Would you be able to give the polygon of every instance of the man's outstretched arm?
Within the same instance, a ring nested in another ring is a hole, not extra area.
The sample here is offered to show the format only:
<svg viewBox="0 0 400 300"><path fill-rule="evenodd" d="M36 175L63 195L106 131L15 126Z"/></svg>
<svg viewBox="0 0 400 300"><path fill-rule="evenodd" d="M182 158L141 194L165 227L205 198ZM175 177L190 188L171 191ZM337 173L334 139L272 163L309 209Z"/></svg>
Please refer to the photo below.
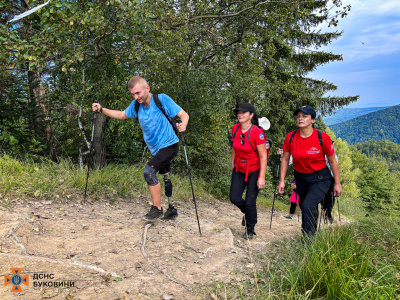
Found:
<svg viewBox="0 0 400 300"><path fill-rule="evenodd" d="M112 118L122 120L124 120L128 118L126 114L125 115L125 111L113 110L102 107L99 103L93 103L92 106L92 110L95 111L100 112L105 115Z"/></svg>

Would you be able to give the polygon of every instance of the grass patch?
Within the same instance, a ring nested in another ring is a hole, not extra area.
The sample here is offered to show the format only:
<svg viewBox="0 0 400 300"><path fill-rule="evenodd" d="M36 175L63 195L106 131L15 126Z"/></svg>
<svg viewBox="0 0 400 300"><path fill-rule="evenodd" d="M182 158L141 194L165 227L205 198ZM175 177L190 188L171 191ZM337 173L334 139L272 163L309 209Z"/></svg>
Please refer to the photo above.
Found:
<svg viewBox="0 0 400 300"><path fill-rule="evenodd" d="M257 282L254 278L249 282L237 284L227 283L216 283L208 290L209 294L219 295L227 299L369 299L400 299L400 278L399 271L400 251L399 240L400 224L398 220L387 220L376 218L374 219L365 219L356 224L340 227L332 227L320 231L313 238L281 241L272 253L256 256L259 265L264 265L262 269L257 271Z"/></svg>
<svg viewBox="0 0 400 300"><path fill-rule="evenodd" d="M58 163L43 159L39 162L30 159L18 160L6 155L0 155L0 204L7 206L13 201L30 199L43 200L83 201L86 179L87 169L82 170L68 160L62 160ZM135 198L141 195L146 195L150 202L150 195L143 174L144 165L114 165L110 164L100 170L90 170L87 191L87 200L96 201L100 200L115 201L119 198ZM173 201L192 200L192 195L190 183L188 176L181 176L171 173L169 177L173 183ZM207 182L197 178L193 178L194 188L196 199L214 199L213 195L206 190ZM158 176L159 180L163 187L162 177Z"/></svg>
<svg viewBox="0 0 400 300"><path fill-rule="evenodd" d="M86 180L87 166L83 171L69 160L60 160L57 164L44 158L34 160L28 158L19 160L7 155L0 155L0 205L7 206L16 200L37 200L72 201L79 202L83 200ZM151 202L146 182L143 177L144 164L130 165L116 164L110 164L100 170L90 170L87 191L87 200L116 202L118 198L136 198L142 194ZM189 179L185 169L184 173L177 174L172 171L169 176L173 184L173 201L192 201L192 193ZM211 187L217 183L212 183L205 178L200 178L192 173L192 179L196 200L205 199L215 201L216 197ZM274 186L267 181L267 187L260 192L257 203L260 207L272 207ZM289 201L283 201L283 196L278 196L275 202L275 210L288 210ZM223 197L217 192L219 200L229 201L228 196ZM163 184L162 176L157 175L163 190ZM230 175L224 184L230 185ZM167 202L167 198L162 194L163 201Z"/></svg>

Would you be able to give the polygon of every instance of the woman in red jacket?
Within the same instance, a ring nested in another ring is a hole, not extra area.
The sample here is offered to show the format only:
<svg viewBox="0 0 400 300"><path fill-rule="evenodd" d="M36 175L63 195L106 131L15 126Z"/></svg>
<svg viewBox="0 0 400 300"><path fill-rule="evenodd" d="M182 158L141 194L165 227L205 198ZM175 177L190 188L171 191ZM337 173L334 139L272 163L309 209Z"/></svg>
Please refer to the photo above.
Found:
<svg viewBox="0 0 400 300"><path fill-rule="evenodd" d="M232 131L232 157L231 162L233 171L231 180L230 197L231 202L234 204L245 214L242 220L242 225L246 227L246 231L243 236L246 239L252 239L255 234L254 229L257 222L257 216L256 201L259 190L265 186L265 176L267 165L267 160L266 139L262 130L256 125L255 109L253 105L249 103L245 103L235 110L239 123L233 126ZM243 192L247 187L245 200L242 198Z"/></svg>
<svg viewBox="0 0 400 300"><path fill-rule="evenodd" d="M297 190L299 197L299 204L302 211L302 229L303 233L311 235L315 233L317 227L318 213L318 205L323 199L328 190L331 183L332 176L326 164L325 156L327 157L333 173L335 183L334 188L334 192L335 196L340 196L342 192L342 188L340 182L340 176L338 164L335 157L335 151L331 138L325 133L321 132L321 141L317 131L314 127L316 112L311 106L305 105L295 111L296 121L299 129L294 132L291 132L286 136L283 148L284 151L280 169L280 181L278 187L279 193L283 193L285 185L284 181L288 167L290 155L293 157L294 175L296 180Z"/></svg>

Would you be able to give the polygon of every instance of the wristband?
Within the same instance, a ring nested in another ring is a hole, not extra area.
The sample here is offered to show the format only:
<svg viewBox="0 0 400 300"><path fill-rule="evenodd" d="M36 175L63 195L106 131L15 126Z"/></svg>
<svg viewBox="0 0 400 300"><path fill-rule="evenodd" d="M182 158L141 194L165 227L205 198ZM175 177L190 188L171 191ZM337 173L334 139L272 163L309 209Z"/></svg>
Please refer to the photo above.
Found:
<svg viewBox="0 0 400 300"><path fill-rule="evenodd" d="M101 103L100 105L100 112L101 114L103 109Z"/></svg>

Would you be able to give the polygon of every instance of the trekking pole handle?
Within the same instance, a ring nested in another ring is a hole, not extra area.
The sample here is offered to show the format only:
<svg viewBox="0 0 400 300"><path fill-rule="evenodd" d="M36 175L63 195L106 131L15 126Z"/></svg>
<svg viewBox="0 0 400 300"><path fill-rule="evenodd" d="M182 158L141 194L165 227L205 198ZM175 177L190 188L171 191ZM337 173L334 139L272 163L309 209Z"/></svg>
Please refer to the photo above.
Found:
<svg viewBox="0 0 400 300"><path fill-rule="evenodd" d="M102 110L102 106L101 105L98 100L94 100L93 103L95 103L100 104L100 113ZM95 113L99 113L96 109Z"/></svg>
<svg viewBox="0 0 400 300"><path fill-rule="evenodd" d="M278 154L279 158L279 164L280 164L282 160L283 152L282 154ZM283 147L281 146L277 149L282 150L283 150Z"/></svg>
<svg viewBox="0 0 400 300"><path fill-rule="evenodd" d="M180 132L181 137L183 145L184 147L185 145L185 141L184 137L183 132ZM182 123L182 122L180 119L176 121L178 124Z"/></svg>

